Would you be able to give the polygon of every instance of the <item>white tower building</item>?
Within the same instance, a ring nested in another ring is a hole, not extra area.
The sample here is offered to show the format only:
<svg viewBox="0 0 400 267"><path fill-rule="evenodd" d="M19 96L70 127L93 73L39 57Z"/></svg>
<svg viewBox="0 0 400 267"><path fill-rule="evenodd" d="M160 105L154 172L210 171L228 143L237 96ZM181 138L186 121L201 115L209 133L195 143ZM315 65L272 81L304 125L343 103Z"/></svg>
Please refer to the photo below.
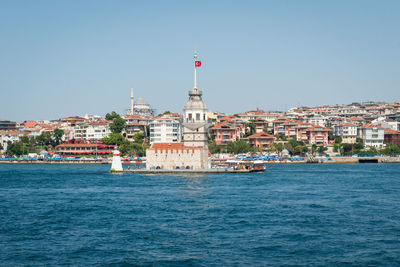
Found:
<svg viewBox="0 0 400 267"><path fill-rule="evenodd" d="M146 152L146 169L188 169L197 170L210 168L210 164L208 158L209 153L208 148L208 133L207 108L202 99L202 92L197 89L196 81L197 77L196 68L201 66L201 62L197 60L197 55L195 52L194 61L195 59L194 82L194 88L189 93L189 99L184 107L183 130L183 143L175 142L153 142L151 147Z"/></svg>
<svg viewBox="0 0 400 267"><path fill-rule="evenodd" d="M202 91L199 91L197 87L197 75L196 64L195 62L194 75L194 88L189 93L189 99L184 107L184 113L183 134L184 146L191 147L201 147L208 148L208 126L207 109L206 105L202 99ZM197 53L195 52L194 58L196 63L201 61L197 61Z"/></svg>

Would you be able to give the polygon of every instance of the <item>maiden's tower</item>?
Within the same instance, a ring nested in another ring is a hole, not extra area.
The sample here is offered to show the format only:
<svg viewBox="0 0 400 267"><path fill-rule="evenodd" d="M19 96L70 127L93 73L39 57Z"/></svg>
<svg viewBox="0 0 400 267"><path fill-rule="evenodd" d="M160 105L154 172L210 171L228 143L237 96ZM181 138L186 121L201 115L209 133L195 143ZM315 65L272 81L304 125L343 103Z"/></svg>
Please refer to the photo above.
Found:
<svg viewBox="0 0 400 267"><path fill-rule="evenodd" d="M202 98L202 91L198 90L197 85L197 68L201 66L201 62L197 58L197 53L194 54L194 88L189 93L189 98L184 107L183 134L183 142L179 143L153 143L146 153L146 168L150 170L159 169L169 170L180 169L186 169L197 170L210 168L208 157L209 156L208 145L208 127L207 108Z"/></svg>

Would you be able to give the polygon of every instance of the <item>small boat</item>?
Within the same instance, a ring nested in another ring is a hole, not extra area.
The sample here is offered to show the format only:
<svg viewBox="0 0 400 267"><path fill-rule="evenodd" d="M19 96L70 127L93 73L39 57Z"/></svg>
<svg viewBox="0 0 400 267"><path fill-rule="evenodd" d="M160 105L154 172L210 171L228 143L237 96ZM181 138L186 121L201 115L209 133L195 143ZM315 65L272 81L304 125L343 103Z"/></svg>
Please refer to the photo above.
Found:
<svg viewBox="0 0 400 267"><path fill-rule="evenodd" d="M259 160L255 160L257 161L254 161L251 167L250 172L265 172L266 169L264 164L263 161Z"/></svg>

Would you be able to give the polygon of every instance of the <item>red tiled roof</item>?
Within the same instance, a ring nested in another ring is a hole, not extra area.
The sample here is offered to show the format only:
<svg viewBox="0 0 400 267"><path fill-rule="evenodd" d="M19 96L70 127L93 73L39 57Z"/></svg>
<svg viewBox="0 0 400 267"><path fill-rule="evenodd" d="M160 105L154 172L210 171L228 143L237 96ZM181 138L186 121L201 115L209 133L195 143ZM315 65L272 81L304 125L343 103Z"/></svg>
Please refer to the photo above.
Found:
<svg viewBox="0 0 400 267"><path fill-rule="evenodd" d="M261 138L265 139L267 138L271 139L276 138L272 135L268 134L264 132L261 132L254 134L250 136L247 137L250 139L257 138Z"/></svg>
<svg viewBox="0 0 400 267"><path fill-rule="evenodd" d="M400 134L400 132L398 131L396 131L392 129L387 128L385 129L384 130L384 134Z"/></svg>
<svg viewBox="0 0 400 267"><path fill-rule="evenodd" d="M369 129L377 128L378 129L384 128L380 125L377 125L367 124L360 127L364 129L370 128Z"/></svg>
<svg viewBox="0 0 400 267"><path fill-rule="evenodd" d="M25 127L31 128L37 125L38 123L35 121L26 121L24 124Z"/></svg>
<svg viewBox="0 0 400 267"><path fill-rule="evenodd" d="M359 117L353 117L348 119L350 120L348 121L364 121L364 119Z"/></svg>

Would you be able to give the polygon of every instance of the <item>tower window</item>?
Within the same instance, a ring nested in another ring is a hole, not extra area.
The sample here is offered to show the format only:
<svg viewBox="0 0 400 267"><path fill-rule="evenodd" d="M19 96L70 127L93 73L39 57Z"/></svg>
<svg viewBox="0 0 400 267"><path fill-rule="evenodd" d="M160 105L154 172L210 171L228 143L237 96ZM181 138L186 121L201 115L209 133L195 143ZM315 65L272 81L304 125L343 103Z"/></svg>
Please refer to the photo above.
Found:
<svg viewBox="0 0 400 267"><path fill-rule="evenodd" d="M188 115L188 120L191 121L192 119L192 114L190 112Z"/></svg>
<svg viewBox="0 0 400 267"><path fill-rule="evenodd" d="M200 113L196 113L196 120L199 121L200 119Z"/></svg>

